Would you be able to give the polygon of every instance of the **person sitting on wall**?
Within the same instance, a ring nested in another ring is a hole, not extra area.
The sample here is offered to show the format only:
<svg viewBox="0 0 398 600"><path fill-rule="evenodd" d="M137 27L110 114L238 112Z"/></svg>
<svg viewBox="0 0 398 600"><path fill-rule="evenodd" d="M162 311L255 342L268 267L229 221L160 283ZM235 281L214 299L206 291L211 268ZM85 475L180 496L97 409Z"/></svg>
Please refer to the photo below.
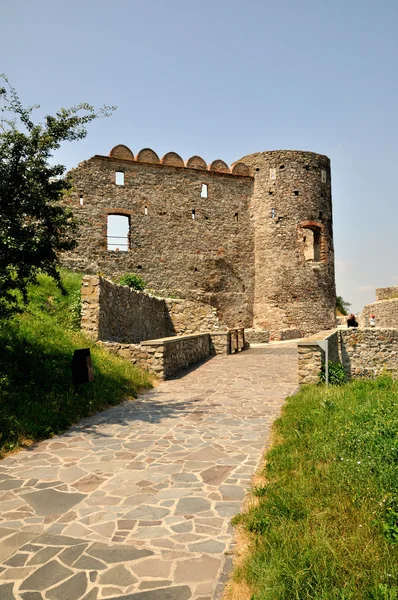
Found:
<svg viewBox="0 0 398 600"><path fill-rule="evenodd" d="M358 327L358 323L354 314L350 314L347 320L347 327Z"/></svg>
<svg viewBox="0 0 398 600"><path fill-rule="evenodd" d="M376 322L375 321L375 316L373 313L371 316L370 314L369 323L370 327L375 327Z"/></svg>

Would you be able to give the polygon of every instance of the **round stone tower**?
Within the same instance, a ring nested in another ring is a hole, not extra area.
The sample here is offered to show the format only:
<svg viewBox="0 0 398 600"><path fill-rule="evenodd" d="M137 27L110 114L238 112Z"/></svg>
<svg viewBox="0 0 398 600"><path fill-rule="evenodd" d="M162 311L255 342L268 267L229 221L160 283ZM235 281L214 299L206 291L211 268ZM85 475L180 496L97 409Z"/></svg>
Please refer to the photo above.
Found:
<svg viewBox="0 0 398 600"><path fill-rule="evenodd" d="M254 328L270 330L271 338L286 338L295 336L294 330L299 330L302 336L335 326L335 291L330 162L326 156L304 151L268 151L246 156L240 160L251 167L255 180L251 209L254 229L255 247L255 281L253 323Z"/></svg>

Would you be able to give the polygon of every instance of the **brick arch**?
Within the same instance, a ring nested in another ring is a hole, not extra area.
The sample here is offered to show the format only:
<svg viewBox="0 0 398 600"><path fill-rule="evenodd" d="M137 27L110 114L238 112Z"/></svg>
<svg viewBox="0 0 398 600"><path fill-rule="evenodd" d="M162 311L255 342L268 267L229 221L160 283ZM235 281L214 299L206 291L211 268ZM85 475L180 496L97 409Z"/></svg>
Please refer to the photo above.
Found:
<svg viewBox="0 0 398 600"><path fill-rule="evenodd" d="M217 159L212 162L209 167L209 170L212 171L224 173L230 173L230 169L228 165L223 161L219 159Z"/></svg>
<svg viewBox="0 0 398 600"><path fill-rule="evenodd" d="M232 174L248 176L252 175L251 174L250 169L245 163L241 162L236 162L231 166L231 170Z"/></svg>
<svg viewBox="0 0 398 600"><path fill-rule="evenodd" d="M207 165L205 161L200 157L195 155L196 156L190 157L186 163L186 167L191 168L199 169L203 170L207 170Z"/></svg>
<svg viewBox="0 0 398 600"><path fill-rule="evenodd" d="M137 160L138 162L142 162L156 164L160 164L160 160L157 154L152 149L148 148L143 148L137 155Z"/></svg>
<svg viewBox="0 0 398 600"><path fill-rule="evenodd" d="M165 154L161 160L162 165L169 165L173 166L184 167L184 162L180 155L174 152L169 152Z"/></svg>
<svg viewBox="0 0 398 600"><path fill-rule="evenodd" d="M135 160L134 155L130 149L127 146L120 144L112 148L109 154L110 157L115 158L127 160Z"/></svg>

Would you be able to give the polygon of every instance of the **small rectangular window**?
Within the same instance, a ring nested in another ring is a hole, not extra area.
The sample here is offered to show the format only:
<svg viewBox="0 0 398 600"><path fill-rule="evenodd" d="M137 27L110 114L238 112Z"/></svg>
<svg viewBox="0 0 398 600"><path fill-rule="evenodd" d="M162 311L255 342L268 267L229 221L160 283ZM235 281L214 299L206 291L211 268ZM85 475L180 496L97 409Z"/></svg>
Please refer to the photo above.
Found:
<svg viewBox="0 0 398 600"><path fill-rule="evenodd" d="M192 209L192 218L194 221L196 214L195 213L195 209Z"/></svg>
<svg viewBox="0 0 398 600"><path fill-rule="evenodd" d="M80 195L79 202L82 207L84 204L83 195Z"/></svg>
<svg viewBox="0 0 398 600"><path fill-rule="evenodd" d="M202 184L201 189L201 198L208 198L208 184Z"/></svg>
<svg viewBox="0 0 398 600"><path fill-rule="evenodd" d="M146 205L144 208L144 214L147 215L148 215L148 208Z"/></svg>
<svg viewBox="0 0 398 600"><path fill-rule="evenodd" d="M115 176L115 181L116 185L124 186L124 172L120 171L116 171Z"/></svg>
<svg viewBox="0 0 398 600"><path fill-rule="evenodd" d="M239 218L238 212L235 212L234 216L235 222L238 222Z"/></svg>
<svg viewBox="0 0 398 600"><path fill-rule="evenodd" d="M326 183L327 179L327 177L326 170L322 169L321 170L321 179L322 183Z"/></svg>

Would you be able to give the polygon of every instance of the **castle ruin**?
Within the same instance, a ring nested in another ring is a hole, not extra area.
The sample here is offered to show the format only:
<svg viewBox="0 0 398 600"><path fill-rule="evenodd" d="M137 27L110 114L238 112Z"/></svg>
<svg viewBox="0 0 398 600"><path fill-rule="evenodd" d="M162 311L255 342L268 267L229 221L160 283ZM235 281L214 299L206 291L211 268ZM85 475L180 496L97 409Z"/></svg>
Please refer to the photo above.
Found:
<svg viewBox="0 0 398 600"><path fill-rule="evenodd" d="M149 288L159 295L185 298L210 305L216 309L219 321L229 327L242 327L269 331L272 338L303 336L335 326L335 289L330 162L326 156L303 151L266 151L245 156L230 167L220 159L209 164L195 155L185 163L177 153L169 152L161 159L150 149L141 150L136 156L124 145L113 147L109 156L95 156L83 162L70 172L74 187L66 201L78 217L80 224L77 249L62 256L62 263L67 267L91 274L100 272L115 278L130 272L140 274Z"/></svg>

